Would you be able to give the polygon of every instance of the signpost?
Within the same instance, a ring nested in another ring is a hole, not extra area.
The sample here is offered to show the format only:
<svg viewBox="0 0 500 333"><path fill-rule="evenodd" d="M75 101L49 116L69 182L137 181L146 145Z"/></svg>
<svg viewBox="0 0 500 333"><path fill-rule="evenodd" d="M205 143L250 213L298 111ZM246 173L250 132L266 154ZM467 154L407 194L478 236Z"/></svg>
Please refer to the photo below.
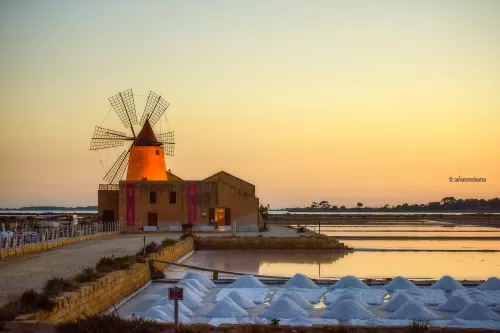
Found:
<svg viewBox="0 0 500 333"><path fill-rule="evenodd" d="M176 333L178 330L179 323L179 319L178 312L179 314L178 302L179 300L183 300L183 288L174 287L172 288L168 288L168 296L169 300L174 300L174 318Z"/></svg>

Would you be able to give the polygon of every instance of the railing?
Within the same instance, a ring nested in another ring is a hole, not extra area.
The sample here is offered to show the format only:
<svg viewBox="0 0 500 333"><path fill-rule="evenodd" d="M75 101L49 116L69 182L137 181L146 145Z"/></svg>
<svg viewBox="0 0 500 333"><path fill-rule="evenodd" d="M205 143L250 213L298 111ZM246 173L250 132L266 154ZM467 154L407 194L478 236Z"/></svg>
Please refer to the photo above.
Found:
<svg viewBox="0 0 500 333"><path fill-rule="evenodd" d="M119 190L119 185L115 184L99 184L99 190L104 190L115 191Z"/></svg>
<svg viewBox="0 0 500 333"><path fill-rule="evenodd" d="M68 239L82 236L112 232L117 232L122 231L122 225L118 220L113 222L100 222L85 224L79 224L75 225L71 224L67 225L62 224L57 227L41 228L37 230L27 230L11 232L3 232L0 236L0 249L19 248L29 245L48 242L56 242L59 240Z"/></svg>

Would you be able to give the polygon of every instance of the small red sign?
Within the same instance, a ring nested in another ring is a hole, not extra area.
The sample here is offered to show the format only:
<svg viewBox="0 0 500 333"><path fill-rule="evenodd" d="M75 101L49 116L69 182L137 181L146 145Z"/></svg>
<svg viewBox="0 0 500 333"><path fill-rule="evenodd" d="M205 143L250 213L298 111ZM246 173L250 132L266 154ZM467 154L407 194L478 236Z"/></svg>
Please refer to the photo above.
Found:
<svg viewBox="0 0 500 333"><path fill-rule="evenodd" d="M183 300L183 288L179 288L175 287L173 288L168 288L169 294L169 300Z"/></svg>

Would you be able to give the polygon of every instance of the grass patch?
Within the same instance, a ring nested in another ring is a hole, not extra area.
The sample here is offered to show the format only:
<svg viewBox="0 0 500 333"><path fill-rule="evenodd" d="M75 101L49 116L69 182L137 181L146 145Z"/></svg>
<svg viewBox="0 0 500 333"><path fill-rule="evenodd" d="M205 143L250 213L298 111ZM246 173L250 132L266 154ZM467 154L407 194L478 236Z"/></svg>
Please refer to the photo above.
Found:
<svg viewBox="0 0 500 333"><path fill-rule="evenodd" d="M149 333L158 331L153 322L137 317L133 317L129 319L124 319L113 313L114 314L103 314L81 318L71 322L59 324L56 327L56 333L113 333L117 332L124 333Z"/></svg>
<svg viewBox="0 0 500 333"><path fill-rule="evenodd" d="M409 326L407 332L410 333L424 333L429 331L429 321L420 321L414 320Z"/></svg>
<svg viewBox="0 0 500 333"><path fill-rule="evenodd" d="M55 304L53 300L49 298L49 296L39 293L33 290L28 290L23 293L19 298L11 300L0 308L0 322L7 322L13 320L18 316L24 314L32 313L40 310L51 311L54 307Z"/></svg>

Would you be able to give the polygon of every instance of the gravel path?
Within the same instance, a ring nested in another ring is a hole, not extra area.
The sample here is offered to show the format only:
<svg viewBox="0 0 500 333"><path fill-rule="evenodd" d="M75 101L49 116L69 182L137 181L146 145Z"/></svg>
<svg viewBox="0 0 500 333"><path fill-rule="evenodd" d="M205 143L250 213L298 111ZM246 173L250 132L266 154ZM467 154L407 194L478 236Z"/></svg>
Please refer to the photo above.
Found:
<svg viewBox="0 0 500 333"><path fill-rule="evenodd" d="M53 277L71 277L79 273L83 268L95 265L102 256L122 256L136 253L143 247L143 235L134 234L132 235L114 235L76 243L56 248L48 251L5 258L0 260L0 305L8 301L9 296L19 295L26 290L31 289L40 290L47 280ZM147 234L146 239L147 244L152 241L160 242L168 237L177 239L180 235L164 234Z"/></svg>

